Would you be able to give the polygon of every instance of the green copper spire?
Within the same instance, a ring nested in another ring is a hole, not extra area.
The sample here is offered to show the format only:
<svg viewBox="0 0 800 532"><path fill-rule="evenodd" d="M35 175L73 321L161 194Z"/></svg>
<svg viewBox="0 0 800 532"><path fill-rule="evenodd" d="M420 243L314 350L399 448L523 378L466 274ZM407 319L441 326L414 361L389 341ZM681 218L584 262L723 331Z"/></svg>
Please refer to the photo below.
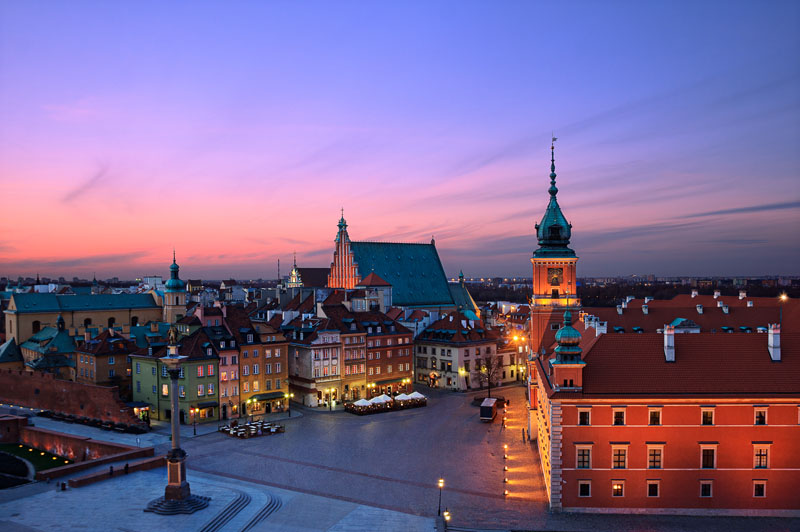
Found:
<svg viewBox="0 0 800 532"><path fill-rule="evenodd" d="M173 262L170 266L170 278L165 284L166 291L171 292L177 292L185 290L185 284L179 277L179 267L176 262L175 250L173 250Z"/></svg>
<svg viewBox="0 0 800 532"><path fill-rule="evenodd" d="M344 218L343 213L343 207L341 210L341 217L338 223L338 232L335 241L339 242L343 235L346 241L349 241L349 237L347 233L347 224Z"/></svg>
<svg viewBox="0 0 800 532"><path fill-rule="evenodd" d="M556 178L554 154L554 142L557 138L553 137L553 143L551 143L551 159L550 186L548 190L550 197L549 203L541 222L535 225L539 247L534 253L534 257L575 257L575 252L568 247L571 235L571 225L567 221L561 210L557 200L558 189L556 185Z"/></svg>

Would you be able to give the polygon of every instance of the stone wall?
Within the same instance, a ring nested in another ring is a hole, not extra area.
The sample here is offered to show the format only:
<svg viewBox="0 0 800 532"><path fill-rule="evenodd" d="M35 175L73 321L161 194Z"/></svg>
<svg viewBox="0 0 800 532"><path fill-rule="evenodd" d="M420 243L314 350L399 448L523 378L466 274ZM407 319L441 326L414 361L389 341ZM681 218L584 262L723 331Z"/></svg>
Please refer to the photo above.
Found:
<svg viewBox="0 0 800 532"><path fill-rule="evenodd" d="M0 403L7 403L68 414L117 423L145 426L134 414L133 410L121 401L117 388L100 386L56 379L53 375L35 372L8 370L0 370Z"/></svg>

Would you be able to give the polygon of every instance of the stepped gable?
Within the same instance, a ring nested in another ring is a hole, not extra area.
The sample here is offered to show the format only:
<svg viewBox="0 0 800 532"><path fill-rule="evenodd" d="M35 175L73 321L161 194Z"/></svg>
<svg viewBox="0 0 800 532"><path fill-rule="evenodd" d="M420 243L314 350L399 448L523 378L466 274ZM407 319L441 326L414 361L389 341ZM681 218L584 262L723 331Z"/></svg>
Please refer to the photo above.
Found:
<svg viewBox="0 0 800 532"><path fill-rule="evenodd" d="M556 392L557 397L652 397L656 396L719 397L788 397L800 395L800 333L781 334L781 362L771 361L767 345L768 334L723 334L717 333L675 334L675 362L666 362L663 335L654 333L630 335L604 334L597 338L588 338L583 351L583 360L587 363L583 370L583 392ZM545 357L537 359L540 375L547 375ZM545 382L549 395L554 395L549 382Z"/></svg>

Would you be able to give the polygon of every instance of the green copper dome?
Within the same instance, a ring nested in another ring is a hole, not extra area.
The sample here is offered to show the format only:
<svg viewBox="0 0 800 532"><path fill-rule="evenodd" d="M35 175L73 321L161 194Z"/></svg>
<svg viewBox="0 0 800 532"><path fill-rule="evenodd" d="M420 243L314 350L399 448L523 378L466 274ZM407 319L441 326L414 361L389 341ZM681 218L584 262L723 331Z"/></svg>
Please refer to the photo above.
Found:
<svg viewBox="0 0 800 532"><path fill-rule="evenodd" d="M570 358L577 358L579 361L582 351L579 345L581 340L581 335L576 329L572 327L572 318L571 313L568 309L564 314L564 318L563 325L556 334L555 338L558 345L555 350L558 359L564 361Z"/></svg>
<svg viewBox="0 0 800 532"><path fill-rule="evenodd" d="M170 266L170 278L165 284L166 291L171 292L178 292L185 291L186 284L179 278L179 267L176 262L175 256L173 253L173 262Z"/></svg>
<svg viewBox="0 0 800 532"><path fill-rule="evenodd" d="M554 146L551 144L551 160L550 187L548 191L550 195L550 200L544 215L540 223L535 225L539 247L534 253L534 257L575 257L575 252L568 247L571 236L571 226L566 219L561 210L557 200L557 193L554 157Z"/></svg>

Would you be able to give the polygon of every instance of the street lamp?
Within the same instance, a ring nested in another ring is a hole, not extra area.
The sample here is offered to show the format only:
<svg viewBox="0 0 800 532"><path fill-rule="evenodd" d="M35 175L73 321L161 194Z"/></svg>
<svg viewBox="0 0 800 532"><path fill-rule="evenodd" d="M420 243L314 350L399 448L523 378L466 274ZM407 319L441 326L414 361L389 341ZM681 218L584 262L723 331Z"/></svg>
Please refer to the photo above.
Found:
<svg viewBox="0 0 800 532"><path fill-rule="evenodd" d="M439 494L438 511L437 515L441 515L441 504L442 490L444 486L444 480L443 478L439 478L438 482Z"/></svg>
<svg viewBox="0 0 800 532"><path fill-rule="evenodd" d="M193 435L195 436L197 435L196 431L197 421L197 416L199 412L199 408L192 408L190 411L192 415L193 423Z"/></svg>
<svg viewBox="0 0 800 532"><path fill-rule="evenodd" d="M290 400L294 397L294 393L284 393L284 398L285 396L286 401L288 416L291 417Z"/></svg>
<svg viewBox="0 0 800 532"><path fill-rule="evenodd" d="M332 395L334 390L333 388L326 389L326 391L328 393L328 397L329 411L332 411L332 407L333 397Z"/></svg>
<svg viewBox="0 0 800 532"><path fill-rule="evenodd" d="M177 331L173 326L169 332L169 343L167 349L168 355L159 359L166 366L171 382L171 420L172 446L166 457L167 461L168 483L163 496L149 502L145 510L163 515L172 515L178 513L191 513L209 506L210 497L191 495L189 484L186 480L186 468L185 463L186 453L180 446L178 387L178 381L180 374L180 363L188 357L178 355Z"/></svg>
<svg viewBox="0 0 800 532"><path fill-rule="evenodd" d="M444 520L447 522L449 522L451 518L451 515L448 509L446 508L443 514Z"/></svg>

